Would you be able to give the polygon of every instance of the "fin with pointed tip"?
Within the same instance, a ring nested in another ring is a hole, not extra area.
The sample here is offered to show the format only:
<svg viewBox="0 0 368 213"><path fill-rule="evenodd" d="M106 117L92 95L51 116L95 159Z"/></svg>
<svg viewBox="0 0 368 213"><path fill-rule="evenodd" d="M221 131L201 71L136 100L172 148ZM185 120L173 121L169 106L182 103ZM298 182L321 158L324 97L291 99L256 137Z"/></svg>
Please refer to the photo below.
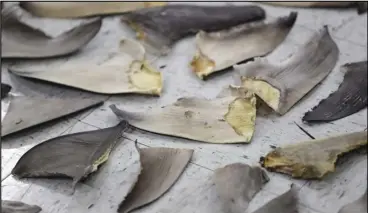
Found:
<svg viewBox="0 0 368 213"><path fill-rule="evenodd" d="M100 105L104 102L100 100L86 99L49 98L17 96L15 97L11 97L10 104L7 112L2 122L2 129L1 134L2 137L40 124L53 120Z"/></svg>
<svg viewBox="0 0 368 213"><path fill-rule="evenodd" d="M271 107L275 111L281 115L287 112L299 101L324 79L325 79L335 66L338 59L339 53L338 47L331 37L326 26L317 33L294 54L290 58L279 64L272 64L268 62L267 58L257 58L252 62L235 66L234 67L242 76L243 87L254 93Z"/></svg>
<svg viewBox="0 0 368 213"><path fill-rule="evenodd" d="M61 136L47 140L35 146L25 153L19 160L13 169L11 173L18 178L30 178L61 177L68 177L73 179L72 188L73 193L76 185L79 181L97 170L100 165L107 161L110 153L114 147L118 139L122 134L124 130L128 127L128 123L122 120L118 125L108 128L90 131L75 133Z"/></svg>
<svg viewBox="0 0 368 213"><path fill-rule="evenodd" d="M341 67L347 69L343 80L338 89L323 100L316 106L310 111L305 114L302 120L309 123L326 122L337 120L346 117L355 113L366 107L367 107L367 92L368 88L367 83L367 61L362 61L364 62L359 62L346 64Z"/></svg>
<svg viewBox="0 0 368 213"><path fill-rule="evenodd" d="M208 31L215 31L227 29L231 27L253 21L261 20L265 18L265 11L261 8L257 6L205 6L183 5L169 5L161 7L148 8L124 14L122 20L130 25L129 26L137 32L137 38L143 42L147 46L149 51L161 54L167 54L170 50L173 43L186 36L195 34L201 30Z"/></svg>
<svg viewBox="0 0 368 213"><path fill-rule="evenodd" d="M3 9L1 13L2 19L2 32L1 36L2 40L1 45L1 58L43 58L67 55L75 52L82 48L94 38L101 28L102 23L102 19L98 18L80 25L54 38L52 38L43 32L20 21L20 17L24 12L17 4Z"/></svg>

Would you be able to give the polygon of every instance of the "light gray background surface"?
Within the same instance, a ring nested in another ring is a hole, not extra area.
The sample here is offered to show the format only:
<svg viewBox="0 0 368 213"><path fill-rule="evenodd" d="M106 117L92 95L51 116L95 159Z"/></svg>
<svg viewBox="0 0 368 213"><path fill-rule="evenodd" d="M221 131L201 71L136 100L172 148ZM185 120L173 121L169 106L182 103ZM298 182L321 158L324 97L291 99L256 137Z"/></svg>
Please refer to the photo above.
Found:
<svg viewBox="0 0 368 213"><path fill-rule="evenodd" d="M82 213L86 212L103 213L116 212L119 203L127 193L138 166L137 155L133 148L133 142L127 139L121 142L112 153L108 162L101 167L99 171L85 182L78 185L75 195L70 196L71 180L31 180L17 181L9 173L20 157L29 149L42 141L65 134L115 126L118 120L108 107L111 103L128 110L144 111L149 108L167 105L184 96L191 96L213 98L220 92L223 87L233 83L233 70L221 74L203 82L195 76L189 68L189 64L195 52L195 45L193 36L176 43L170 55L161 58L149 57L157 68L163 73L164 87L161 98L136 95L124 95L102 96L64 87L17 77L8 73L7 66L11 63L25 63L35 67L51 67L72 60L84 60L90 63L99 63L114 55L118 49L118 42L123 38L134 38L136 33L120 22L119 17L108 17L103 20L103 25L97 36L83 49L77 54L66 58L29 61L2 61L2 82L12 83L15 92L30 96L35 95L89 98L100 98L106 100L103 106L72 117L66 118L52 124L4 138L2 142L1 168L2 174L2 199L18 200L41 206L44 213ZM182 212L203 212L212 206L201 192L200 182L206 179L215 169L230 163L241 162L257 166L260 156L268 153L271 149L270 145L278 146L310 139L293 122L297 122L317 138L364 130L367 125L367 109L346 118L326 124L308 126L301 123L303 114L329 95L341 83L344 74L338 68L345 63L367 60L367 14L359 16L354 9L344 10L282 8L260 4L266 10L268 18L288 15L292 11L298 11L297 21L287 39L268 57L271 61L276 62L286 58L311 37L313 33L327 25L340 50L340 57L334 70L320 85L284 116L271 115L267 118L258 117L256 121L256 132L251 144L239 145L209 144L171 137L162 136L138 130L127 133L126 137L139 142L140 147L159 147L190 148L195 150L192 160L176 184L160 199L152 204L135 212L145 213L158 212L163 208L170 210L177 206L176 202L186 202L187 210ZM355 154L341 160L336 168L336 172L319 181L293 180L287 176L273 173L269 173L271 180L256 198L252 208L256 208L261 204L284 192L293 181L298 187L300 213L336 213L341 206L360 197L366 189L367 167L366 154ZM78 21L31 18L27 22L42 29L50 35L55 36L81 23ZM248 3L233 3L229 2L225 4L243 5ZM167 67L159 69L163 64ZM196 3L205 5L210 3Z"/></svg>

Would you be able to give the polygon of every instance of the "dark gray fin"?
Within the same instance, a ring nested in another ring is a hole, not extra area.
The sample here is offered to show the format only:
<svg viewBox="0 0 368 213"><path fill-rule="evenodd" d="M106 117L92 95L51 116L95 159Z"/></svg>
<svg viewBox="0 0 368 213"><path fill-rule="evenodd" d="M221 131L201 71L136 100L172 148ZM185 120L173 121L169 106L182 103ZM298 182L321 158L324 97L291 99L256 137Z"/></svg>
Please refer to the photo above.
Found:
<svg viewBox="0 0 368 213"><path fill-rule="evenodd" d="M328 122L340 119L348 116L358 112L367 106L367 94L368 90L367 81L367 61L344 64L342 68L346 68L346 72L343 81L335 92L331 93L327 98L323 100L316 106L310 111L305 114L302 120L309 123Z"/></svg>
<svg viewBox="0 0 368 213"><path fill-rule="evenodd" d="M142 170L134 187L129 193L119 206L118 213L127 213L133 210L149 204L157 200L173 186L183 172L190 160L194 150L186 149L160 148L147 148L139 149L138 147L142 169Z"/></svg>
<svg viewBox="0 0 368 213"><path fill-rule="evenodd" d="M3 83L1 83L1 99L5 98L5 96L6 98L8 94L12 88L10 85Z"/></svg>
<svg viewBox="0 0 368 213"><path fill-rule="evenodd" d="M263 20L265 17L265 12L261 7L255 6L205 6L183 5L167 5L169 6L156 7L143 9L127 13L123 15L123 21L128 23L131 27L137 31L139 39L143 40L145 44L165 53L168 51L173 43L186 36L193 35L202 30L210 32L227 29L235 26L249 22Z"/></svg>
<svg viewBox="0 0 368 213"><path fill-rule="evenodd" d="M1 212L4 213L38 213L42 211L42 208L36 205L31 205L18 201L2 200Z"/></svg>
<svg viewBox="0 0 368 213"><path fill-rule="evenodd" d="M73 178L72 189L73 193L77 183L81 180L97 170L99 166L108 160L109 155L119 138L128 126L127 122L121 121L118 125L108 128L65 135L47 140L35 146L25 153L19 160L13 169L11 174L19 178L39 178L62 177Z"/></svg>

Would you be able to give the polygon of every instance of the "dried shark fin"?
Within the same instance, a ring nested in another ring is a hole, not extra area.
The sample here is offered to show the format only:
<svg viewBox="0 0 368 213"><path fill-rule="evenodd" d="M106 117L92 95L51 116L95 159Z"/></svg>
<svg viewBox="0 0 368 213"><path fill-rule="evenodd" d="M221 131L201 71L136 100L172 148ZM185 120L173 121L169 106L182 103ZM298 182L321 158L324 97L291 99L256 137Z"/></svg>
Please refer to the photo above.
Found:
<svg viewBox="0 0 368 213"><path fill-rule="evenodd" d="M1 211L3 213L37 213L41 212L42 208L36 205L31 205L18 201L2 200Z"/></svg>
<svg viewBox="0 0 368 213"><path fill-rule="evenodd" d="M261 8L257 6L205 6L183 5L168 5L168 6L149 8L136 11L124 14L122 20L137 32L137 38L143 42L152 51L161 54L167 54L170 50L173 43L186 36L194 34L201 30L210 31L216 31L225 29L248 22L265 19L265 11Z"/></svg>
<svg viewBox="0 0 368 213"><path fill-rule="evenodd" d="M252 167L248 165L239 163L230 164L222 168L215 170L214 175L214 181L217 193L222 203L223 212L232 213L244 213L247 209L250 202L253 198L262 188L265 183L269 181L269 179L265 171L258 167Z"/></svg>
<svg viewBox="0 0 368 213"><path fill-rule="evenodd" d="M320 122L327 122L337 120L346 117L355 113L366 107L367 107L367 92L368 88L367 83L367 61L363 61L361 62L351 63L341 66L346 69L346 71L343 82L342 82L337 90L331 94L327 98L323 100L315 107L310 111L305 114L302 120L309 123Z"/></svg>
<svg viewBox="0 0 368 213"><path fill-rule="evenodd" d="M139 149L142 171L138 178L138 180L132 190L120 205L118 211L120 213L127 213L133 210L153 202L158 199L173 186L180 176L189 162L193 153L193 150L187 149L157 148L147 148Z"/></svg>
<svg viewBox="0 0 368 213"><path fill-rule="evenodd" d="M6 98L8 94L12 88L10 85L3 83L1 83L1 99L5 98L5 96Z"/></svg>
<svg viewBox="0 0 368 213"><path fill-rule="evenodd" d="M262 166L271 171L274 171L290 175L295 178L310 179L321 179L327 174L335 171L335 164L339 156L367 145L367 133L363 131L328 138L319 140L315 140L303 142L275 149L269 153L264 157L261 158L261 162Z"/></svg>
<svg viewBox="0 0 368 213"><path fill-rule="evenodd" d="M160 134L173 136L211 143L247 143L251 141L255 129L256 105L256 99L253 95L249 97L228 97L210 100L195 98L181 98L171 105L160 108L153 109L144 113L129 112L119 109L114 105L110 106L111 110L115 113L117 117L123 120L127 120L129 124L137 128Z"/></svg>
<svg viewBox="0 0 368 213"><path fill-rule="evenodd" d="M119 124L113 127L97 130L70 134L53 138L35 146L25 153L19 160L11 173L18 178L30 178L61 177L68 177L73 179L72 188L74 190L77 183L82 179L97 170L100 165L107 161L110 153L124 130L128 127L128 123L122 120Z"/></svg>
<svg viewBox="0 0 368 213"><path fill-rule="evenodd" d="M297 206L296 187L292 184L290 189L284 193L277 197L271 200L267 203L252 213L297 213Z"/></svg>
<svg viewBox="0 0 368 213"><path fill-rule="evenodd" d="M30 70L29 67L17 66L9 67L9 71L17 75L25 77L37 79L68 86L97 93L106 94L112 94L135 93L153 95L160 95L162 90L162 74L152 67L145 59L145 50L141 44L132 40L124 40L126 39L120 41L120 53L107 61L101 64L96 65L89 62L71 62L56 68L52 68L45 70Z"/></svg>
<svg viewBox="0 0 368 213"><path fill-rule="evenodd" d="M197 51L191 63L192 68L196 75L201 79L203 79L212 73L220 71L230 67L240 62L256 57L266 55L274 50L277 46L283 42L292 28L296 20L297 16L297 12L291 12L289 16L280 17L269 23L258 22L237 26L229 30L225 30L217 32L207 33L203 31L197 34L196 39Z"/></svg>
<svg viewBox="0 0 368 213"><path fill-rule="evenodd" d="M336 2L338 1L332 2L323 1L321 2L283 2L277 1L279 2L262 2L264 3L276 6L296 7L300 7L319 8L347 8L356 7L357 9L358 14L361 14L367 11L367 2Z"/></svg>
<svg viewBox="0 0 368 213"><path fill-rule="evenodd" d="M20 21L22 11L17 4L2 10L1 14L2 16L2 29L1 58L43 58L67 55L75 52L82 48L94 38L101 28L102 23L102 19L94 19L94 20L76 27L54 38L49 37L45 33L26 24Z"/></svg>
<svg viewBox="0 0 368 213"><path fill-rule="evenodd" d="M274 65L269 63L266 58L258 58L253 62L235 66L234 67L242 76L243 87L254 93L265 102L274 110L281 115L287 112L330 73L335 66L338 59L339 50L336 44L331 37L326 26L321 31L317 33L302 47L294 55L278 65Z"/></svg>
<svg viewBox="0 0 368 213"><path fill-rule="evenodd" d="M34 15L42 17L63 18L76 18L93 16L98 15L105 15L123 13L147 7L161 6L168 4L165 2L96 2L92 4L85 2L21 2L20 6L28 11Z"/></svg>
<svg viewBox="0 0 368 213"><path fill-rule="evenodd" d="M338 213L367 213L367 189L364 194L359 198L351 203L347 204L340 209Z"/></svg>
<svg viewBox="0 0 368 213"><path fill-rule="evenodd" d="M15 96L17 97L11 97L10 104L8 111L5 116L2 122L1 137L5 136L43 123L75 113L103 104L103 101L99 100L87 99L72 99L50 98Z"/></svg>

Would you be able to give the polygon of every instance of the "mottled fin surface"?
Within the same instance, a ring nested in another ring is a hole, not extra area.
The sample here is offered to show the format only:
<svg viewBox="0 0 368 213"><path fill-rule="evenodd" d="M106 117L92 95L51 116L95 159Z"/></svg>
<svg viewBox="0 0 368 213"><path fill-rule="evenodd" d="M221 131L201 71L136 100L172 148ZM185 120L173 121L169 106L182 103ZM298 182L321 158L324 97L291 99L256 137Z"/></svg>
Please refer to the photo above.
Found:
<svg viewBox="0 0 368 213"><path fill-rule="evenodd" d="M348 116L358 112L363 109L367 107L367 92L368 88L367 83L367 61L362 61L364 62L359 62L346 64L341 67L347 69L343 80L336 92L331 93L327 98L323 100L316 106L310 111L305 114L302 120L309 123L326 122L337 120Z"/></svg>
<svg viewBox="0 0 368 213"><path fill-rule="evenodd" d="M126 120L133 126L140 129L159 134L173 136L210 143L249 143L253 136L255 128L256 108L256 99L254 95L247 97L240 97L235 93L227 97L209 100L191 97L184 97L169 105L162 107L153 108L147 111L141 112L137 112L127 111L123 109L119 109L114 105L109 106L119 119Z"/></svg>
<svg viewBox="0 0 368 213"><path fill-rule="evenodd" d="M19 5L16 4L5 8L1 11L2 29L1 58L44 58L68 55L77 51L89 43L94 38L101 28L102 23L102 19L97 18L76 27L54 38L52 38L41 31L20 21L23 12Z"/></svg>

